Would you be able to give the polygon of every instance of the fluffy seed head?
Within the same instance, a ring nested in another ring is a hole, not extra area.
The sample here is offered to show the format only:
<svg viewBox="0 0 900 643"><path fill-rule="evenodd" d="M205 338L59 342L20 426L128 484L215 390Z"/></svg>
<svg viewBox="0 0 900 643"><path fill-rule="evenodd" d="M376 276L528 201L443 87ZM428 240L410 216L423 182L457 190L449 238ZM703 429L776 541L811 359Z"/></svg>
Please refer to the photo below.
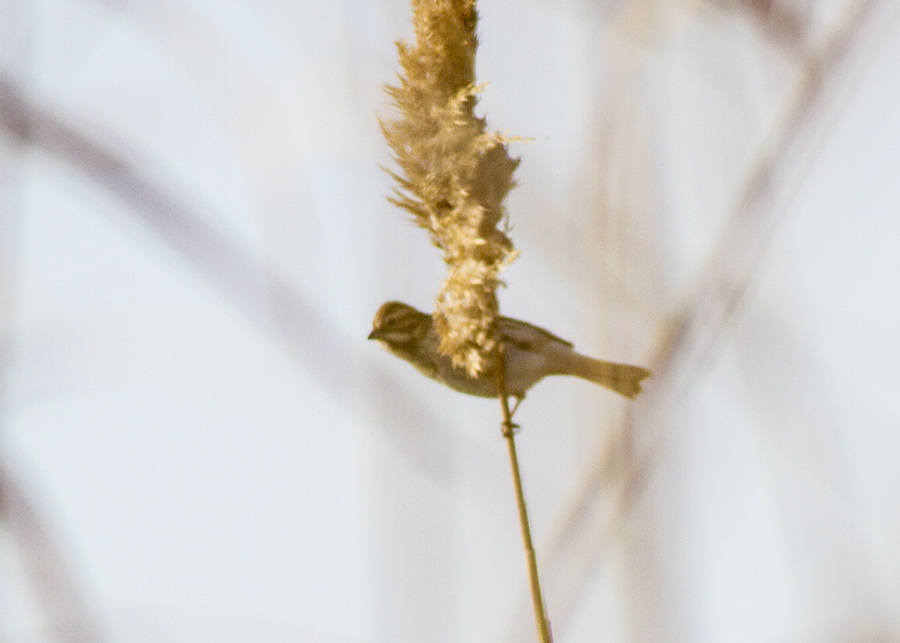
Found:
<svg viewBox="0 0 900 643"><path fill-rule="evenodd" d="M393 152L399 172L389 172L397 182L392 202L408 211L416 224L428 230L433 244L440 248L449 271L436 297L434 319L441 340L439 350L474 377L480 372L495 345L494 326L499 313L496 295L500 271L515 259L517 253L506 233L506 211L501 202L514 184L512 176L519 160L509 157L506 138L495 132L488 132L485 121L474 113L480 88L475 85L474 64L477 45L475 0L413 0L416 43L397 43L402 72L396 86L386 87L398 114L396 119L381 122L382 131Z"/></svg>

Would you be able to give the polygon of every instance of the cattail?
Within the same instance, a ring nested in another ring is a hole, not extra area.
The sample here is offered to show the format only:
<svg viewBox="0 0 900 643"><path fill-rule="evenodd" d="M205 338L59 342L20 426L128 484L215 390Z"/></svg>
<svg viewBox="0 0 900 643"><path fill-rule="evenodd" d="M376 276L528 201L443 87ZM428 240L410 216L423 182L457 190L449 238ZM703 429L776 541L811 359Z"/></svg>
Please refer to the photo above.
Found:
<svg viewBox="0 0 900 643"><path fill-rule="evenodd" d="M493 331L498 312L496 289L500 285L499 272L515 259L517 253L506 233L506 212L502 201L514 185L513 174L519 162L508 155L506 138L496 132L488 132L485 120L474 113L480 88L474 84L477 14L474 0L413 0L415 44L397 43L402 70L397 85L386 87L398 114L395 120L381 121L381 127L400 172L389 172L397 182L391 202L411 213L416 224L428 230L433 244L440 248L449 270L435 300L434 321L441 339L439 350L474 377L481 372L496 345Z"/></svg>

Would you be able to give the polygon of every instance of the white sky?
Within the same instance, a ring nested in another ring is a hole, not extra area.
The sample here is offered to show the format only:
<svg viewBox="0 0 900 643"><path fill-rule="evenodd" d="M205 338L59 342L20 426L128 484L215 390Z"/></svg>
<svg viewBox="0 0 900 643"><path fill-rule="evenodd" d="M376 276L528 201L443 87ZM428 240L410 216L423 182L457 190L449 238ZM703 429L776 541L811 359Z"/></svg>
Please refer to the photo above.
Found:
<svg viewBox="0 0 900 643"><path fill-rule="evenodd" d="M40 109L112 152L174 200L176 213L194 216L235 255L217 255L194 236L148 218L140 203L84 173L47 145L26 150L0 129L1 330L4 336L0 460L25 489L59 550L105 640L118 642L511 641L533 627L524 603L525 572L496 404L446 391L364 340L379 303L396 297L427 308L443 269L426 237L385 201L390 179L377 166L389 161L374 115L387 109L380 88L397 70L392 41L409 33L406 2L377 2L0 0L0 60L3 81ZM866 39L881 46L860 58L841 84L852 89L837 117L821 126L817 150L735 315L690 380L660 383L634 417L663 413L648 483L624 527L591 532L586 556L561 564L552 552L579 489L630 407L585 383L560 378L540 384L520 410L522 464L557 642L900 640L900 408L897 329L900 325L900 190L900 37L894 20ZM482 1L480 72L489 126L535 139L513 149L524 158L509 205L521 259L508 271L503 312L549 327L589 354L651 365L679 308L693 290L761 143L786 101L796 59L771 47L737 12L646 3L646 24L626 5L597 13L574 2ZM0 524L0 642L60 641L40 608L12 530ZM820 38L831 15L822 8L813 24Z"/></svg>

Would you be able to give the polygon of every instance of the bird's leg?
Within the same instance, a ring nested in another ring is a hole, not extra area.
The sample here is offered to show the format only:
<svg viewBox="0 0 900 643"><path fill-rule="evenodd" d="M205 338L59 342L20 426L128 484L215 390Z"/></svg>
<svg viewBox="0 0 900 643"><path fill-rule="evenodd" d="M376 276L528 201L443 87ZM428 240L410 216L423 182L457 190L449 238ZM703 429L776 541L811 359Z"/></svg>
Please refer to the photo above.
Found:
<svg viewBox="0 0 900 643"><path fill-rule="evenodd" d="M520 396L514 396L515 398L515 402L513 407L510 412L510 418L512 418L515 414L516 410L518 409L519 405L524 398L524 395Z"/></svg>
<svg viewBox="0 0 900 643"><path fill-rule="evenodd" d="M502 429L504 437L511 438L519 427L512 422L512 418L514 410L510 413L508 397L505 385L505 373L506 365L504 344L501 340L497 347L497 359L498 363L496 369L497 384L503 415ZM516 408L519 405L517 401Z"/></svg>

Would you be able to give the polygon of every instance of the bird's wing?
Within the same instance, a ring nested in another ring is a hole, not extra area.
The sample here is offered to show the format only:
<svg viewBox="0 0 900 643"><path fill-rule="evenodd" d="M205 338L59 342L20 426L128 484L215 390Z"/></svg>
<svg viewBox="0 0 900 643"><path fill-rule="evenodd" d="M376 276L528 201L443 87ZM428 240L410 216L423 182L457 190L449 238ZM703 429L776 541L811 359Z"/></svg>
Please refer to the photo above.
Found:
<svg viewBox="0 0 900 643"><path fill-rule="evenodd" d="M542 344L547 341L552 341L561 343L570 348L574 346L572 343L557 336L545 329L520 320L517 320L506 317L500 317L498 321L499 330L506 340L518 345L524 348L528 348L537 344Z"/></svg>

